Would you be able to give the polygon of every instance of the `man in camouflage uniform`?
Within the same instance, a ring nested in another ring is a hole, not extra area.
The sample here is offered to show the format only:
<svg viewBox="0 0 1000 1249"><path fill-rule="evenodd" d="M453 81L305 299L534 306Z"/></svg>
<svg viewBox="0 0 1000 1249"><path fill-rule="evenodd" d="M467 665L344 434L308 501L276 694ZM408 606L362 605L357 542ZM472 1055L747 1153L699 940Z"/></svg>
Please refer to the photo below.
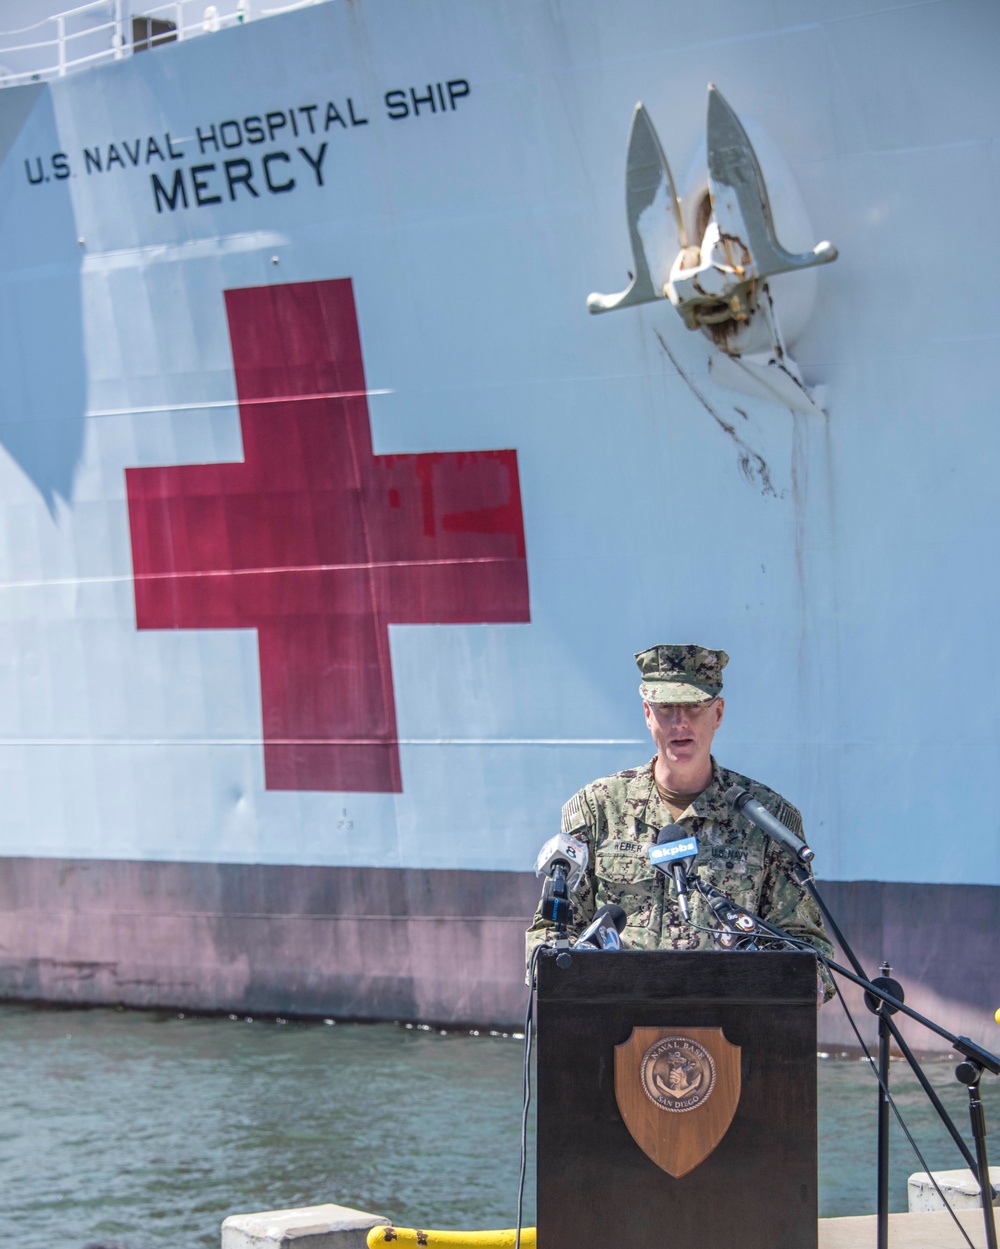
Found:
<svg viewBox="0 0 1000 1249"><path fill-rule="evenodd" d="M739 905L833 956L814 900L789 876L790 859L769 837L728 806L723 795L733 784L745 788L792 831L802 835L800 811L767 787L718 765L711 754L712 739L723 718L722 670L728 661L727 653L690 645L660 645L635 655L642 677L640 688L646 718L657 752L651 763L597 780L574 795L562 809L562 832L588 845L589 867L571 900L572 928L579 932L603 904L618 904L625 910L628 922L621 935L625 948L691 950L720 948L711 935L692 926L718 927L705 899L693 890L690 896L691 925L681 917L672 883L650 864L648 850L665 824L677 823L677 830L667 840L695 836L699 852L688 873L716 886ZM528 949L546 938L549 927L538 912L528 933ZM821 973L823 997L833 996L832 982L824 968Z"/></svg>

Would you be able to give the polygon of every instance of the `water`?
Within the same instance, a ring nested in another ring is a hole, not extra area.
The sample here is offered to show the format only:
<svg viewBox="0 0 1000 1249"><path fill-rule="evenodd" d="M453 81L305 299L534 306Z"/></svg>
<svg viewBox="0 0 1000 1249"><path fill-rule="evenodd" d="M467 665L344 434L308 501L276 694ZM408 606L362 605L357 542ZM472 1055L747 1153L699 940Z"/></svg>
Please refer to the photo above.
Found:
<svg viewBox="0 0 1000 1249"><path fill-rule="evenodd" d="M512 1226L517 1175L522 1043L511 1037L430 1031L391 1026L184 1018L164 1013L46 1010L0 1005L0 1064L5 1088L0 1104L0 1208L21 1249L80 1249L97 1242L135 1249L217 1249L220 1223L227 1214L332 1201L387 1215L402 1225L475 1227ZM864 1064L848 1059L819 1061L821 1214L863 1214L873 1210L875 1085ZM893 1063L892 1080L908 1121L934 1169L958 1167L961 1159L903 1064ZM929 1063L931 1078L963 1131L968 1125L966 1094L952 1077L953 1062ZM897 1128L893 1137L892 1209L906 1209L906 1175L919 1168ZM1000 1082L987 1075L983 1083L992 1152L1000 1162ZM533 1157L526 1192L526 1222L533 1222Z"/></svg>

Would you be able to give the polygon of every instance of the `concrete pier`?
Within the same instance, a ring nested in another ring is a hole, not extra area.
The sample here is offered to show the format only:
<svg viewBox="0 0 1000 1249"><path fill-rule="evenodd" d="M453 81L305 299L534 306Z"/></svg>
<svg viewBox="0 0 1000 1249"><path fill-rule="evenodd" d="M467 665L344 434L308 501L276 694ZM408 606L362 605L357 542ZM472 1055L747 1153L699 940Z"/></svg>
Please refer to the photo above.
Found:
<svg viewBox="0 0 1000 1249"><path fill-rule="evenodd" d="M222 1249L365 1249L367 1232L371 1227L389 1225L390 1219L335 1205L322 1205L299 1209L230 1216L222 1225ZM889 1219L891 1249L952 1249L963 1242L950 1213L943 1211L890 1214ZM819 1219L818 1230L818 1249L876 1249L876 1215ZM987 1249L981 1208L956 1210L956 1215L976 1249Z"/></svg>
<svg viewBox="0 0 1000 1249"><path fill-rule="evenodd" d="M389 1225L390 1219L334 1204L324 1204L310 1207L228 1216L222 1224L221 1249L366 1249L367 1232L373 1227Z"/></svg>
<svg viewBox="0 0 1000 1249"><path fill-rule="evenodd" d="M982 1209L982 1203L979 1185L968 1168L934 1172L933 1177L944 1196L953 1209ZM908 1205L910 1212L937 1211L945 1208L928 1172L919 1172L911 1175L908 1180ZM1000 1166L990 1166L991 1185L998 1193L993 1206L1000 1206Z"/></svg>
<svg viewBox="0 0 1000 1249"><path fill-rule="evenodd" d="M965 1243L948 1210L934 1212L889 1214L889 1242L893 1249L955 1249ZM819 1220L819 1249L876 1249L876 1215ZM987 1249L982 1210L965 1209L956 1211L956 1216L976 1249Z"/></svg>

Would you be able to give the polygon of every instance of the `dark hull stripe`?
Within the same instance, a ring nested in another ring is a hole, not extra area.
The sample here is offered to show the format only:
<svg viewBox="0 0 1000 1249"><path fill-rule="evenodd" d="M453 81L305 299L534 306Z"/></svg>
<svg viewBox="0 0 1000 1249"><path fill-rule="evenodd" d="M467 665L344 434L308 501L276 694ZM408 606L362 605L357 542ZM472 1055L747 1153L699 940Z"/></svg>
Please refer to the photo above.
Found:
<svg viewBox="0 0 1000 1249"><path fill-rule="evenodd" d="M537 899L537 881L528 873L406 869L4 858L0 860L0 997L19 1000L219 1011L513 1026L524 1018L523 931ZM821 888L866 968L874 975L885 957L906 989L908 1002L956 1033L967 1034L996 1050L1000 1039L992 1014L1000 1002L995 940L1000 927L1000 887L832 881ZM828 1049L854 1043L841 1009L832 1003L820 1012L820 1044ZM934 1035L911 1023L905 1034L918 1051L943 1048ZM850 989L866 1037L873 1036L873 1020Z"/></svg>

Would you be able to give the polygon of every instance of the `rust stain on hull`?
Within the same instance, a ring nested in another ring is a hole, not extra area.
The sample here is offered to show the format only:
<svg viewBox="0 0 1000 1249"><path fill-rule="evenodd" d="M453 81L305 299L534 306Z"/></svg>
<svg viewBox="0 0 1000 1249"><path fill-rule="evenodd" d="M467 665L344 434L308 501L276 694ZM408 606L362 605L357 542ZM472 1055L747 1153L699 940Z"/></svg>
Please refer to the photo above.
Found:
<svg viewBox="0 0 1000 1249"><path fill-rule="evenodd" d="M777 497L777 492L773 484L768 463L739 434L733 425L719 414L682 368L659 331L655 331L660 346L695 397L737 447L739 473L749 485L759 485L762 495ZM745 420L747 414L737 409Z"/></svg>

